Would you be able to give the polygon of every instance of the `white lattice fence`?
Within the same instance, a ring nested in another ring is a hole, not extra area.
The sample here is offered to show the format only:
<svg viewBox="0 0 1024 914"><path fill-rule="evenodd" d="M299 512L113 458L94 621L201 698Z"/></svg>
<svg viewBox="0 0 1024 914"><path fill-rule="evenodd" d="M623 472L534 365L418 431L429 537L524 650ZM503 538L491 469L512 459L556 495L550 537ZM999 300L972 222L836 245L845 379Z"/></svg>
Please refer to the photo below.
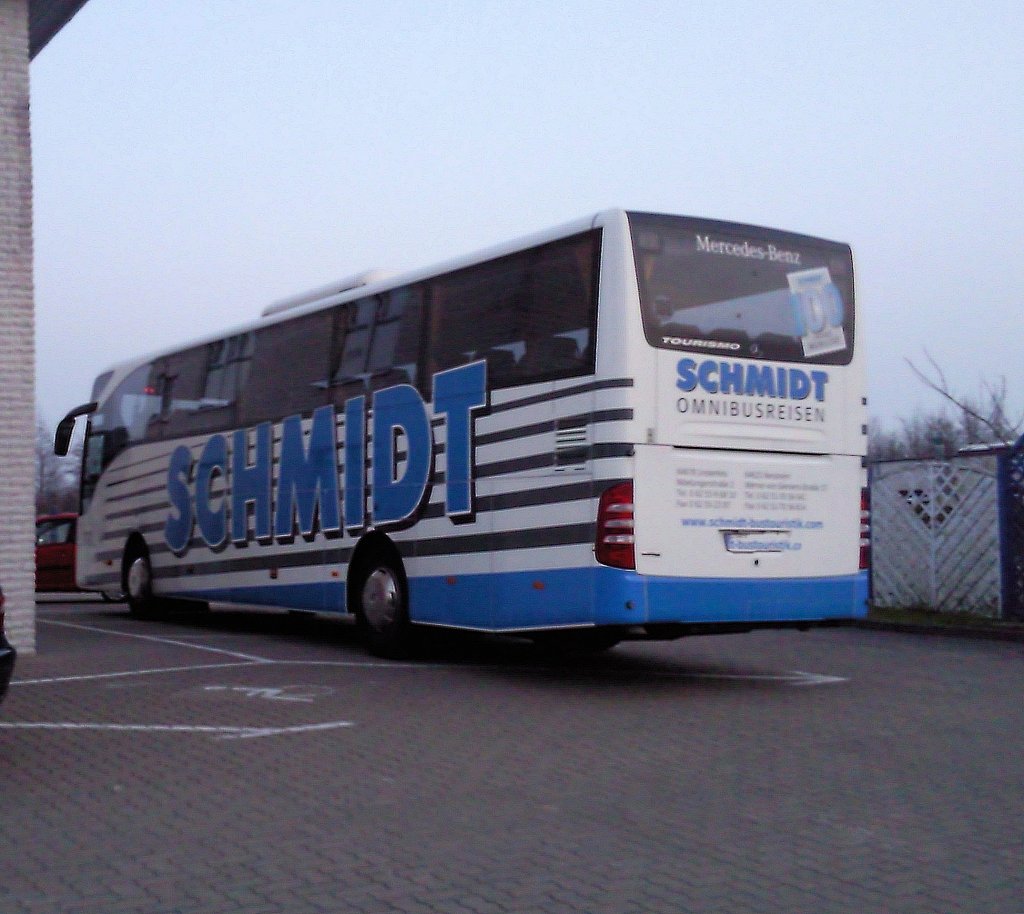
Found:
<svg viewBox="0 0 1024 914"><path fill-rule="evenodd" d="M987 455L940 461L900 461L874 465L871 476L873 601L880 606L897 607L924 606L943 611L962 611L999 617L1001 594L996 458Z"/></svg>

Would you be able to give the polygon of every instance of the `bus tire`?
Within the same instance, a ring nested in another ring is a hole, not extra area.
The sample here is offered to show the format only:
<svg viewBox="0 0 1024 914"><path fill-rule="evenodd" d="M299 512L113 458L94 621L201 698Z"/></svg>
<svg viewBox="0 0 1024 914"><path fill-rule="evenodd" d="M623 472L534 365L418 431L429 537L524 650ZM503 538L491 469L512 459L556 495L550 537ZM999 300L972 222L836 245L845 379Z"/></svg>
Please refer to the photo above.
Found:
<svg viewBox="0 0 1024 914"><path fill-rule="evenodd" d="M144 544L135 543L126 550L123 571L124 591L130 614L140 617L152 616L157 608L157 601L152 592L152 569L147 549Z"/></svg>
<svg viewBox="0 0 1024 914"><path fill-rule="evenodd" d="M376 549L360 562L352 580L355 615L365 643L371 653L385 658L400 659L409 657L414 648L414 631L409 619L406 581L399 558L388 550Z"/></svg>

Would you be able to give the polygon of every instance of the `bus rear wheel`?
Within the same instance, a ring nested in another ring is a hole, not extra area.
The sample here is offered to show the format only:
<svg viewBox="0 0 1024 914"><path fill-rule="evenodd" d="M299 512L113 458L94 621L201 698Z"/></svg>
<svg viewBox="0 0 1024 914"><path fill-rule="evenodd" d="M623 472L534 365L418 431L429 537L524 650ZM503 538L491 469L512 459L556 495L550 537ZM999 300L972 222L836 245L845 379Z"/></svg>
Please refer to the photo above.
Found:
<svg viewBox="0 0 1024 914"><path fill-rule="evenodd" d="M377 552L369 556L360 566L352 581L356 617L368 649L375 655L395 659L408 657L414 650L414 629L409 620L406 584L399 559L384 552Z"/></svg>

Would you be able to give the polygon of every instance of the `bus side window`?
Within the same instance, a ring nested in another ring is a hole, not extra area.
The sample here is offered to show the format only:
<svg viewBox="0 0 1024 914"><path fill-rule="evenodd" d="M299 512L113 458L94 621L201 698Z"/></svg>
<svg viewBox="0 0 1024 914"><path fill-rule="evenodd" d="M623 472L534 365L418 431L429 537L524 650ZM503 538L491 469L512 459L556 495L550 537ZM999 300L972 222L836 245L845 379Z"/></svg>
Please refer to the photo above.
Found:
<svg viewBox="0 0 1024 914"><path fill-rule="evenodd" d="M367 360L376 313L380 306L379 297L372 297L346 303L335 309L330 381L332 386L354 391L361 385L365 387Z"/></svg>
<svg viewBox="0 0 1024 914"><path fill-rule="evenodd" d="M253 333L249 332L236 335L207 345L208 360L202 393L198 408L203 409L214 409L226 407L235 403L241 390L245 387L250 373L255 343Z"/></svg>
<svg viewBox="0 0 1024 914"><path fill-rule="evenodd" d="M519 362L516 357L516 348L520 349L524 347L501 346L485 350L483 356L486 361L488 382L492 388L498 388L514 384L519 376Z"/></svg>
<svg viewBox="0 0 1024 914"><path fill-rule="evenodd" d="M155 363L148 386L148 391L159 398L159 409L149 417L146 434L147 439L172 438L190 434L216 431L230 427L234 422L238 387L248 374L252 351L252 333L245 333L169 355Z"/></svg>
<svg viewBox="0 0 1024 914"><path fill-rule="evenodd" d="M151 422L150 432L165 438L177 437L185 434L214 430L231 417L215 416L202 412L202 400L208 357L207 346L200 346L174 354L162 360L160 389L161 399L160 422Z"/></svg>
<svg viewBox="0 0 1024 914"><path fill-rule="evenodd" d="M419 287L404 287L379 295L344 304L335 309L334 335L330 388L332 402L339 406L352 397L370 394L376 390L400 384L417 384L421 332L423 289Z"/></svg>
<svg viewBox="0 0 1024 914"><path fill-rule="evenodd" d="M460 270L432 282L430 346L430 370L434 372L483 357L488 363L488 386L496 388L582 375L594 369L593 330L596 321L598 232L590 232Z"/></svg>
<svg viewBox="0 0 1024 914"><path fill-rule="evenodd" d="M103 436L102 463L104 467L122 450L130 444L146 440L149 433L151 420L160 414L162 399L158 389L159 377L156 362L138 367L125 378L104 402L102 411L93 416L91 425L92 431Z"/></svg>
<svg viewBox="0 0 1024 914"><path fill-rule="evenodd" d="M531 258L528 283L530 297L526 308L525 351L519 367L523 383L561 378L585 373L592 364L589 329L594 323L596 307L593 261L595 246L593 235L558 242L535 249Z"/></svg>
<svg viewBox="0 0 1024 914"><path fill-rule="evenodd" d="M527 340L523 359L520 364L521 374L525 382L535 379L547 379L553 376L563 376L573 373L581 364L580 354L575 340L570 337L543 335Z"/></svg>
<svg viewBox="0 0 1024 914"><path fill-rule="evenodd" d="M378 311L368 358L369 388L375 390L398 384L417 385L418 377L419 353L422 335L423 299L423 289L416 287L395 289L385 297Z"/></svg>
<svg viewBox="0 0 1024 914"><path fill-rule="evenodd" d="M256 334L252 370L247 373L248 380L240 394L240 425L251 425L264 420L277 420L292 414L307 414L325 403L331 341L331 312L316 311L261 328Z"/></svg>
<svg viewBox="0 0 1024 914"><path fill-rule="evenodd" d="M522 348L524 320L529 304L523 293L527 271L527 255L516 253L439 277L431 283L429 374L483 358L501 371L508 383L514 383L516 370L509 370L508 355L498 355L499 351L511 353L517 361ZM488 386L497 386L493 377Z"/></svg>

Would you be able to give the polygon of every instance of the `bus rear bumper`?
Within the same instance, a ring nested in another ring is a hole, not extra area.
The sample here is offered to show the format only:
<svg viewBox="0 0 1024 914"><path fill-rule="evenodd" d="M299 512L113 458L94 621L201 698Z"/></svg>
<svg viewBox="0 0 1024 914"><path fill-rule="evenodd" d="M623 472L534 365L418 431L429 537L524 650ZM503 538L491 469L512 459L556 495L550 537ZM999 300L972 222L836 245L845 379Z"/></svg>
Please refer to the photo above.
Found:
<svg viewBox="0 0 1024 914"><path fill-rule="evenodd" d="M521 632L591 625L624 627L639 634L643 627L668 633L670 626L686 626L696 629L743 630L754 627L801 627L864 617L868 591L867 572L837 577L746 580L647 576L604 566L585 568L437 578L409 578L412 621L425 624L501 632Z"/></svg>
<svg viewBox="0 0 1024 914"><path fill-rule="evenodd" d="M671 578L638 575L631 572L602 567L597 572L594 622L599 625L714 624L732 625L746 623L791 624L862 618L867 613L868 580L866 571L850 575L829 577L746 580L706 578Z"/></svg>

